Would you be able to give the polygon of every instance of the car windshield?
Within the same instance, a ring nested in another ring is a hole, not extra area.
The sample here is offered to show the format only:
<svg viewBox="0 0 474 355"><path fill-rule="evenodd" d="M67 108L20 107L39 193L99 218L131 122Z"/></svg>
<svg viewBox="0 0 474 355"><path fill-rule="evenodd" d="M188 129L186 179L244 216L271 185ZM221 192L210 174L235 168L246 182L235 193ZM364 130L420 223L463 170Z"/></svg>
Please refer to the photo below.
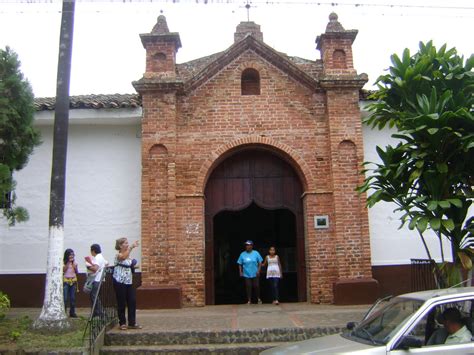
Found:
<svg viewBox="0 0 474 355"><path fill-rule="evenodd" d="M377 345L385 345L393 337L408 318L412 315L422 306L423 302L418 300L402 298L395 298L391 300L384 306L375 311L370 317L361 322L353 331L348 334L351 338L357 339Z"/></svg>

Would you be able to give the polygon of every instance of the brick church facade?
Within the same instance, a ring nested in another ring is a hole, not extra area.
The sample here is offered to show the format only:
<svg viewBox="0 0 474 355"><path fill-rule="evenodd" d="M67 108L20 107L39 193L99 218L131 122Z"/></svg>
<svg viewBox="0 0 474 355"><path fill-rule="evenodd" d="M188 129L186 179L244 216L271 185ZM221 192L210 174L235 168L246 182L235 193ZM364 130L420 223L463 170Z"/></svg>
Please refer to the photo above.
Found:
<svg viewBox="0 0 474 355"><path fill-rule="evenodd" d="M352 46L358 31L344 29L335 14L331 14L326 31L315 39L322 60L308 60L283 54L265 44L259 26L252 22L242 22L237 26L234 44L224 51L182 64L176 64L176 54L181 45L179 33L169 31L165 16L160 16L152 31L139 36L146 50L146 71L141 79L133 83L142 100L142 210L141 214L142 282L138 296L143 307L201 306L207 304L238 303L243 287L237 276L236 257L243 249L243 240L253 239L256 249L264 253L270 245L275 245L284 265L285 277L282 286L282 296L288 300L318 303L366 303L377 296L377 282L372 277L368 218L364 196L353 191L363 180L360 170L363 159L363 148L359 93L367 78L366 74L358 74L353 66ZM329 223L321 227L315 221L318 216Z"/></svg>

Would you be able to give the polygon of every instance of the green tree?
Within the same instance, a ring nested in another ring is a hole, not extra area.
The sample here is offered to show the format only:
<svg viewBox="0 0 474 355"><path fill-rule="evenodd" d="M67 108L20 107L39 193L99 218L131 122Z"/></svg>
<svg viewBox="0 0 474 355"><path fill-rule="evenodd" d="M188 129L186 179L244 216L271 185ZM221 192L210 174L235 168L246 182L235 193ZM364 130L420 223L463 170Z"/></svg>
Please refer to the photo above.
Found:
<svg viewBox="0 0 474 355"><path fill-rule="evenodd" d="M376 147L381 163L369 163L368 174L364 184L358 188L360 192L373 191L366 201L369 208L380 201L394 202L397 206L396 211L402 211L401 227L407 223L409 229L418 231L429 257L432 257L422 234L428 229L433 230L441 241L443 235L451 242L456 267L462 266L466 269L472 268L471 257L473 243L474 219L468 216L473 197L474 173L474 55L465 61L454 48L447 50L445 44L438 51L431 41L425 44L420 42L419 51L412 56L407 48L400 59L396 54L391 56L392 64L388 74L380 76L376 83L379 89L371 96L375 101L368 106L369 115L364 122L373 128L383 129L387 125L398 132L391 136L400 142L395 146ZM447 280L446 275L460 275L445 272L443 281L453 284L455 279Z"/></svg>
<svg viewBox="0 0 474 355"><path fill-rule="evenodd" d="M40 134L33 126L34 108L34 99L31 87L20 70L20 64L17 54L8 47L4 49L0 49L0 206L10 225L27 220L28 216L26 209L15 205L15 182L13 178L13 172L22 169L26 164L35 146L40 145Z"/></svg>

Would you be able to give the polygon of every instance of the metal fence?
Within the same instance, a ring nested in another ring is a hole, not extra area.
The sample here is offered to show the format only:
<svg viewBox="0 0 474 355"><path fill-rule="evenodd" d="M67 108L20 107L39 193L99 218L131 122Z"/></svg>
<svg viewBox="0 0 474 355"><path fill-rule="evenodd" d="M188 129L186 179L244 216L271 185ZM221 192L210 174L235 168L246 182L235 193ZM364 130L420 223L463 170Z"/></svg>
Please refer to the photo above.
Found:
<svg viewBox="0 0 474 355"><path fill-rule="evenodd" d="M96 341L101 334L103 332L113 326L118 322L117 313L116 298L113 286L112 275L113 271L113 267L107 267L102 276L102 282L100 283L99 290L96 297L93 301L91 312L86 328L84 331L84 342L88 337L88 341L90 354L94 354L99 349L95 349L96 345ZM93 309L96 308L97 315L94 315Z"/></svg>
<svg viewBox="0 0 474 355"><path fill-rule="evenodd" d="M438 278L436 266L435 261L431 259L411 259L411 291L413 292L426 290L440 288L439 278Z"/></svg>

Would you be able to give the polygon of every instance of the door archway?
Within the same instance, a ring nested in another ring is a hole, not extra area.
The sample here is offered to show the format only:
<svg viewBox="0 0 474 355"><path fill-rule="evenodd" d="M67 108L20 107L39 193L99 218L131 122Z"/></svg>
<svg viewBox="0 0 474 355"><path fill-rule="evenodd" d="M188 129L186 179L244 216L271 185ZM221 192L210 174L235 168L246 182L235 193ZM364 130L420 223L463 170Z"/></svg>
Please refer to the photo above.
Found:
<svg viewBox="0 0 474 355"><path fill-rule="evenodd" d="M231 244L233 254L236 245L247 238L250 230L261 232L249 237L254 238L255 247L265 253L270 244L275 244L283 260L285 273L289 280L294 279L294 293L290 293L287 300L306 301L306 277L302 196L303 190L301 182L293 167L286 161L270 150L254 148L238 151L223 161L212 171L205 188L205 258L206 304L227 303L235 303L236 299L229 298L221 281L226 278L233 280L237 269L235 256L227 250ZM240 245L239 254L244 245ZM283 219L283 224L277 222Z"/></svg>

